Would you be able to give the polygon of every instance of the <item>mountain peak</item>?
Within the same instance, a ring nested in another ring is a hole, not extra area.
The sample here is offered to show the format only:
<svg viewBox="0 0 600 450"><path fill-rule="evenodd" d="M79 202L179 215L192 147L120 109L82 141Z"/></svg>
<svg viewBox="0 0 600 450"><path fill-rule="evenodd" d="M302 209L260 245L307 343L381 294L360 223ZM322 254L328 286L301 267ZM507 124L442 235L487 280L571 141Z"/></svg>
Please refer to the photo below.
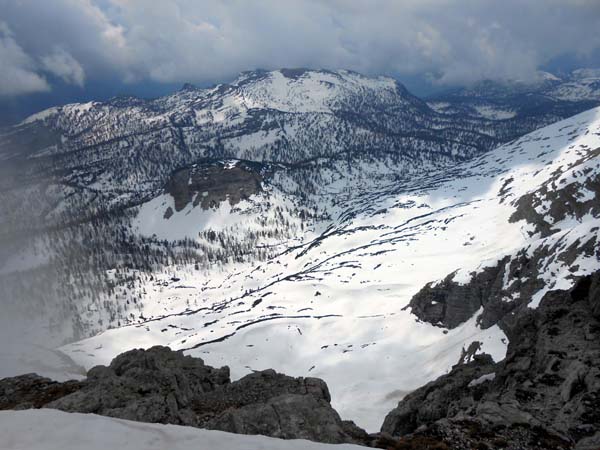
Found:
<svg viewBox="0 0 600 450"><path fill-rule="evenodd" d="M185 82L180 90L181 91L193 91L198 89L197 86L194 85L188 82Z"/></svg>

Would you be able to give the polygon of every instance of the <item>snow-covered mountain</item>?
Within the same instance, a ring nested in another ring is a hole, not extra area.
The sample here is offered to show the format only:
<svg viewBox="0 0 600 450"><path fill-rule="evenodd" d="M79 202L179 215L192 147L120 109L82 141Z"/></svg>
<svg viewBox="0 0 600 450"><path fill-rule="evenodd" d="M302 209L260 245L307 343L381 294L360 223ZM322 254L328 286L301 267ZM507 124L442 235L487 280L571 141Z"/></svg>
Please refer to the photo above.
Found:
<svg viewBox="0 0 600 450"><path fill-rule="evenodd" d="M343 417L351 418L368 429L376 429L392 406L407 392L446 372L460 359L473 341L480 342L480 351L490 353L496 360L503 359L511 329L510 317L523 308L534 308L549 289L568 289L576 278L600 269L600 256L597 243L600 225L600 109L595 109L532 133L484 155L454 167L395 182L373 182L356 189L352 196L340 198L329 226L306 231L298 241L265 261L239 263L198 272L190 264L172 267L135 287L135 292L144 291L143 320L61 348L66 354L85 367L107 362L124 349L162 344L200 356L211 365L230 364L234 377L269 367L294 375L322 377L330 386L333 404ZM438 286L465 285L475 281L495 269L495 295L464 304L455 312L449 302L440 306L434 297L411 303L415 296ZM521 266L527 259L527 273Z"/></svg>
<svg viewBox="0 0 600 450"><path fill-rule="evenodd" d="M229 365L235 378L256 369L272 368L295 376L320 376L329 384L335 409L370 430L378 429L385 415L405 393L442 374L463 357L473 341L497 360L504 357L511 332L511 314L536 305L547 290L569 287L575 278L598 269L600 110L594 109L518 138L526 132L565 116L573 103L555 99L556 109L532 108L526 116L503 117L457 111L436 111L392 80L366 78L353 72L286 70L247 73L231 83L204 90L188 86L173 95L153 100L125 98L52 108L0 134L0 253L0 297L6 299L0 327L3 336L21 335L20 342L37 345L30 361L4 345L1 357L17 359L25 371L39 370L40 337L49 349L70 342L46 359L54 375L72 376L127 349L162 344L202 357L209 365ZM460 288L478 282L489 295L460 302Z"/></svg>
<svg viewBox="0 0 600 450"><path fill-rule="evenodd" d="M560 83L558 83L549 90L548 95L556 99L572 101L582 101L589 100L600 101L600 69L579 69L574 71Z"/></svg>
<svg viewBox="0 0 600 450"><path fill-rule="evenodd" d="M527 82L519 81L507 81L503 82L487 81L479 82L471 86L437 94L427 100L428 105L439 113L448 114L460 114L470 117L476 117L499 121L518 120L523 124L532 121L540 125L546 125L594 107L600 105L600 72L595 69L578 69L567 75L558 76L545 72L539 72L536 80Z"/></svg>
<svg viewBox="0 0 600 450"><path fill-rule="evenodd" d="M353 72L283 69L275 71L248 71L232 82L207 89L199 89L189 85L172 95L152 100L129 97L52 108L29 117L20 124L0 131L0 190L2 197L0 220L4 227L22 234L25 228L61 227L64 222L80 222L140 204L160 194L174 172L197 164L216 163L232 159L250 161L270 166L269 170L286 168L288 175L282 190L294 189L304 194L321 190L324 184L347 178L347 173L358 166L367 177L390 176L442 167L475 156L511 139L582 110L579 102L575 112L571 101L555 100L552 108L529 101L527 116L497 115L486 102L475 114L470 107L440 108L440 102L426 103L412 95L399 83L389 78L368 78ZM455 98L477 98L482 97L468 90ZM593 73L581 72L578 79L589 80ZM480 112L487 108L494 113Z"/></svg>
<svg viewBox="0 0 600 450"><path fill-rule="evenodd" d="M282 70L270 72L252 72L244 74L230 84L219 85L211 89L198 89L188 86L171 96L148 101L134 98L118 98L105 103L74 104L48 110L33 116L2 134L0 146L4 159L34 161L35 165L29 164L27 174L38 174L42 170L70 171L66 182L123 200L162 187L172 170L206 159L231 158L286 164L300 164L320 158L346 159L353 154L403 153L418 152L438 154L442 157L467 157L494 146L498 140L493 133L481 134L478 124L467 121L459 128L448 118L436 114L392 79L372 79L350 72Z"/></svg>
<svg viewBox="0 0 600 450"><path fill-rule="evenodd" d="M257 71L245 73L231 83L218 85L210 89L198 89L188 85L173 95L152 100L124 97L108 101L66 105L41 112L0 133L0 157L3 161L3 188L7 189L23 185L25 180L46 181L66 187L66 197L74 197L68 206L72 210L83 205L103 210L130 205L154 196L164 185L172 172L203 160L234 159L299 166L319 160L349 162L366 158L382 160L403 158L402 166L420 168L424 163L446 163L474 156L547 123L532 116L528 121L499 121L465 114L439 114L390 78L368 78L349 71L312 71L301 69L283 69L276 71ZM61 193L45 192L51 205L60 201ZM47 215L47 209L34 205L43 212Z"/></svg>
<svg viewBox="0 0 600 450"><path fill-rule="evenodd" d="M0 270L2 297L20 299L13 307L29 317L31 310L57 317L51 321L55 330L72 323L59 333L80 337L138 319L143 308L143 292L123 305L115 298L128 295L134 285L162 267L192 262L203 268L208 265L267 258L290 245L306 230L326 227L341 201L374 180L379 183L392 182L449 165L481 153L532 128L533 124L508 123L438 114L395 81L387 78L368 78L355 73L282 69L270 72L258 71L242 74L237 80L207 90L187 86L173 95L149 101L130 97L51 108L0 132L0 251L4 265ZM125 267L137 270L124 279L109 272ZM237 178L235 189L229 181L234 173ZM175 245L164 240L180 239ZM217 208L219 215L207 210Z"/></svg>

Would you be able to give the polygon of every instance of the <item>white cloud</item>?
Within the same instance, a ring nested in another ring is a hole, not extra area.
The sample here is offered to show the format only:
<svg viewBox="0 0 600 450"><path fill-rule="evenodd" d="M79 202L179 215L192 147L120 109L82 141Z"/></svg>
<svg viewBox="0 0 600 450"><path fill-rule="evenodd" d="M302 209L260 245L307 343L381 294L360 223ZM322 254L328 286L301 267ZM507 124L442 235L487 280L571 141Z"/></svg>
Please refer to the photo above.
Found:
<svg viewBox="0 0 600 450"><path fill-rule="evenodd" d="M0 96L12 96L50 90L50 87L44 78L36 73L34 61L29 57L15 41L10 30L6 24L0 22Z"/></svg>
<svg viewBox="0 0 600 450"><path fill-rule="evenodd" d="M56 48L54 52L41 58L41 64L43 69L62 79L66 83L72 84L83 87L85 78L84 70L77 60L76 60L66 51L60 48Z"/></svg>
<svg viewBox="0 0 600 450"><path fill-rule="evenodd" d="M211 82L231 78L241 71L256 68L297 67L349 68L370 74L404 75L431 74L440 83L462 83L485 78L531 78L540 65L563 54L584 55L600 50L600 14L600 3L596 0L372 0L206 0L201 2L186 0L163 0L156 2L141 0L55 0L48 2L33 0L0 0L0 12L16 34L12 42L38 64L38 82L43 81L42 70L46 70L70 83L81 85L86 78L118 77L125 82ZM29 64L29 76L36 74Z"/></svg>

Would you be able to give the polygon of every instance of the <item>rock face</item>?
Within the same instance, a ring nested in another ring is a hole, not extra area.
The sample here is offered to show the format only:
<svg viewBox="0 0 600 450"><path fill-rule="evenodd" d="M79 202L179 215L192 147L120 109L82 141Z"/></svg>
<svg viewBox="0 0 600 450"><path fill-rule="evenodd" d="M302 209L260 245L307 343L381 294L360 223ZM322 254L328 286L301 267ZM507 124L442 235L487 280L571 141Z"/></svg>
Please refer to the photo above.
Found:
<svg viewBox="0 0 600 450"><path fill-rule="evenodd" d="M455 366L450 373L408 395L386 418L381 431L394 436L405 436L402 440L406 445L420 439L435 439L447 448L566 449L600 449L600 271L590 276L582 277L571 291L552 291L546 294L537 309L527 309L520 312L516 320L506 359L498 364L483 356L478 356L469 364Z"/></svg>
<svg viewBox="0 0 600 450"><path fill-rule="evenodd" d="M461 285L453 280L453 273L436 285L431 283L422 288L411 300L409 306L414 314L422 320L436 325L440 325L452 329L469 319L492 298L495 292L500 290L502 283L502 269L504 265L501 261L496 267L487 268L477 274L469 285Z"/></svg>
<svg viewBox="0 0 600 450"><path fill-rule="evenodd" d="M576 271L577 267L574 262L578 256L585 255L600 260L600 248L597 244L598 237L592 234L587 241L565 248L557 246L542 246L534 251L522 250L515 255L502 258L495 266L484 268L481 272L472 274L472 280L466 284L457 283L451 274L438 284L429 283L414 296L408 306L418 318L429 323L449 328L455 328L469 319L480 309L479 324L483 329L498 324L511 340L518 338L521 324L517 320L526 311L534 293L544 288L545 284L542 275L549 258L555 258Z"/></svg>
<svg viewBox="0 0 600 450"><path fill-rule="evenodd" d="M136 421L186 425L245 434L259 434L288 439L299 438L328 443L361 442L369 436L351 422L343 422L330 404L330 396L327 386L322 380L314 378L293 378L268 370L251 374L231 384L227 367L216 369L205 365L201 359L189 357L165 347L154 347L148 350L133 350L117 356L108 367L98 366L90 369L86 381L59 383L33 375L0 380L0 409L54 408L70 412L92 413Z"/></svg>
<svg viewBox="0 0 600 450"><path fill-rule="evenodd" d="M27 374L22 376L7 378L0 380L0 410L4 410L13 409L17 410L35 408L39 408L59 398L63 397L81 389L83 383L76 381L69 381L64 383L60 383L40 376L35 374Z"/></svg>
<svg viewBox="0 0 600 450"><path fill-rule="evenodd" d="M533 225L544 237L553 233L552 224L570 217L580 219L588 213L596 217L600 217L600 176L591 175L578 182L570 184L563 188L557 189L556 184L562 172L556 172L539 190L524 195L515 202L516 210L511 217L511 221L525 220ZM600 157L600 147L587 151L580 159L571 163L571 167L579 166L588 161ZM544 213L540 213L542 205L546 205ZM584 191L588 195L581 195ZM551 223L547 219L551 217Z"/></svg>
<svg viewBox="0 0 600 450"><path fill-rule="evenodd" d="M92 413L138 421L195 425L196 421L191 405L196 396L214 389L218 386L229 383L229 371L227 367L216 369L204 365L202 360L184 356L165 347L155 347L147 351L141 350L133 350L120 355L114 359L108 367L96 366L89 371L87 380L79 391L50 403L45 406L71 412Z"/></svg>
<svg viewBox="0 0 600 450"><path fill-rule="evenodd" d="M523 250L513 258L506 257L499 261L496 266L484 268L481 272L473 274L472 280L467 284L460 284L453 280L454 274L451 274L438 284L429 283L412 298L409 306L414 314L422 320L437 325L452 329L470 319L479 309L483 308L479 321L482 328L487 328L497 323L501 324L504 331L510 336L512 325L510 313L518 311L529 303L532 294L544 286L544 282L538 278L539 273L538 268L541 261L548 256L548 249L543 249L530 256ZM511 281L508 287L504 286L506 278ZM513 301L506 301L507 297Z"/></svg>
<svg viewBox="0 0 600 450"><path fill-rule="evenodd" d="M414 432L421 424L431 423L444 418L457 412L465 391L473 380L481 379L482 376L493 373L494 365L493 360L487 355L477 355L472 363L457 365L451 373L443 376L418 389L405 397L394 410L387 415L381 430L392 435L400 436Z"/></svg>
<svg viewBox="0 0 600 450"><path fill-rule="evenodd" d="M219 430L245 434L261 434L285 439L300 438L332 443L357 442L357 437L366 438L366 433L350 422L342 422L338 414L330 405L330 396L327 386L322 380L314 378L293 378L282 375L271 370L267 370L249 375L221 389L215 391L203 398L198 406L198 410L208 410L213 413L203 421L203 427Z"/></svg>
<svg viewBox="0 0 600 450"><path fill-rule="evenodd" d="M232 206L260 191L263 178L260 173L262 165L238 161L230 167L220 163L196 164L192 167L179 170L172 175L166 186L166 191L174 198L175 210L180 211L192 201L194 206L200 205L204 210L218 206L220 202L228 200Z"/></svg>
<svg viewBox="0 0 600 450"><path fill-rule="evenodd" d="M471 273L471 280L467 283L455 281L455 273L449 274L442 282L426 284L412 299L408 307L420 320L448 328L454 328L471 318L479 309L483 310L478 323L483 329L498 324L511 340L520 330L515 320L531 301L534 294L546 287L553 288L555 273L548 277L548 268L551 263L563 267L575 275L580 269L579 257L584 256L600 261L600 251L598 227L591 228L589 233L568 245L563 245L560 239L543 239L554 235L559 236L560 228L555 225L566 221L581 222L584 217L600 218L600 176L591 174L590 163L600 158L600 148L590 148L584 145L582 152L558 170L554 171L538 188L518 197L511 190L515 180L511 177L506 179L500 191L501 203L510 203L515 209L509 219L510 222L525 221L528 225L527 233L531 236L536 235L540 238L540 245L520 250L499 260L495 266L484 268L480 271ZM569 170L587 175L567 184L561 176Z"/></svg>

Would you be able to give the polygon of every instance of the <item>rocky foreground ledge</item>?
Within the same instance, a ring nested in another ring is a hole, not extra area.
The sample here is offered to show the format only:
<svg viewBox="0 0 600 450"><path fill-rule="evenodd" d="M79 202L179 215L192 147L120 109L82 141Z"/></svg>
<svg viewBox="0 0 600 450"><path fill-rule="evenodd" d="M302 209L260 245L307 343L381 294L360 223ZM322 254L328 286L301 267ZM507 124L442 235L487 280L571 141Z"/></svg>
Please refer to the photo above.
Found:
<svg viewBox="0 0 600 450"><path fill-rule="evenodd" d="M537 309L524 308L515 313L511 321L511 336L506 358L497 364L487 355L477 355L468 363L455 366L451 372L409 394L387 416L382 427L383 434L405 437L401 441L412 446L391 448L473 449L546 450L570 449L581 450L600 450L600 272L581 278L570 291L557 290L546 293ZM466 290L478 288L476 279Z"/></svg>
<svg viewBox="0 0 600 450"><path fill-rule="evenodd" d="M32 374L0 380L0 409L53 408L69 412L90 413L135 421L183 425L243 434L258 434L287 439L304 439L327 443L364 443L368 435L352 422L342 420L330 404L330 395L325 381L315 378L294 378L268 370L251 374L231 383L228 367L216 368L205 365L203 361L165 347L156 346L146 350L131 350L116 357L109 366L96 366L89 371L86 380L60 383Z"/></svg>
<svg viewBox="0 0 600 450"><path fill-rule="evenodd" d="M547 292L537 309L523 308L513 319L513 331L505 360L495 364L488 355L475 355L467 362L458 364L447 374L406 396L386 418L381 433L370 435L350 421L343 421L331 406L328 386L318 378L294 378L268 370L254 373L231 383L228 367L216 368L205 365L203 361L163 347L129 351L116 357L108 367L98 366L91 369L86 380L60 383L32 374L0 380L0 409L53 408L70 412L89 413L144 422L184 425L243 434L258 434L287 439L305 439L326 443L350 443L379 448L448 450L452 449L559 450L600 450L600 272L580 278L572 290Z"/></svg>

